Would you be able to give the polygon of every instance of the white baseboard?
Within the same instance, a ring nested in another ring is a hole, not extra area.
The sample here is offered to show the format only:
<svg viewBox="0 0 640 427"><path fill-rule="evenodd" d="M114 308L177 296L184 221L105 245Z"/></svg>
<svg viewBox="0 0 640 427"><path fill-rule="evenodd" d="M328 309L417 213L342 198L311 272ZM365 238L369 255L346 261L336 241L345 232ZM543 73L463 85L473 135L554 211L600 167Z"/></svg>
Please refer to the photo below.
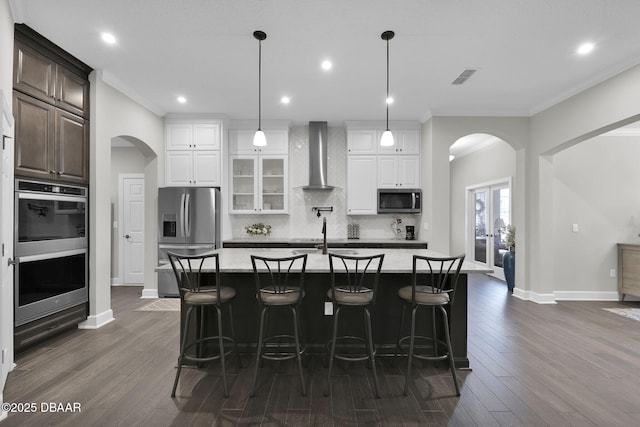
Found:
<svg viewBox="0 0 640 427"><path fill-rule="evenodd" d="M556 304L555 294L553 293L543 294L530 291L525 291L520 289L516 287L513 291L513 296L520 299L525 300L531 301L535 302L539 304Z"/></svg>
<svg viewBox="0 0 640 427"><path fill-rule="evenodd" d="M110 309L106 311L97 315L88 316L87 320L82 322L78 325L78 329L98 329L115 320L113 316L113 311Z"/></svg>
<svg viewBox="0 0 640 427"><path fill-rule="evenodd" d="M146 299L159 298L158 291L157 289L146 289L146 288L142 290L141 299Z"/></svg>
<svg viewBox="0 0 640 427"><path fill-rule="evenodd" d="M557 291L554 292L556 300L584 301L616 301L619 299L619 295L617 291Z"/></svg>
<svg viewBox="0 0 640 427"><path fill-rule="evenodd" d="M513 296L523 300L533 301L539 304L554 304L558 301L619 301L619 295L617 291L554 291L551 293L538 293L530 291L525 291L516 287L514 289ZM635 297L625 297L625 301L633 301Z"/></svg>
<svg viewBox="0 0 640 427"><path fill-rule="evenodd" d="M122 285L121 281L119 277L112 277L111 280L111 286L122 286Z"/></svg>

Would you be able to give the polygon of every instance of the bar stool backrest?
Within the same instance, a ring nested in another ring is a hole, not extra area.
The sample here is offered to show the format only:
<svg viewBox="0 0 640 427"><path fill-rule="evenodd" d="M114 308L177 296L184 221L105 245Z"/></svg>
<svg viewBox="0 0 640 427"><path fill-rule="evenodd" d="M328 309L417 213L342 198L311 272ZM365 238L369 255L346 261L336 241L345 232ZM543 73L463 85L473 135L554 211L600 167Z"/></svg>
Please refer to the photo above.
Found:
<svg viewBox="0 0 640 427"><path fill-rule="evenodd" d="M371 256L350 256L334 254L329 252L329 258L332 294L332 299L336 302L335 293L337 288L344 292L347 291L351 293L373 292L373 301L374 303L381 269L384 257L384 254L380 254Z"/></svg>
<svg viewBox="0 0 640 427"><path fill-rule="evenodd" d="M217 300L217 304L221 304L220 289L219 257L219 253L210 253L191 255L185 255L169 252L168 256L177 281L180 296L183 300L186 293L211 292L216 292Z"/></svg>
<svg viewBox="0 0 640 427"><path fill-rule="evenodd" d="M255 278L257 295L260 295L261 290L276 294L284 294L293 290L299 291L299 299L302 298L304 287L304 275L306 268L307 258L307 254L296 255L296 256L276 258L251 255L251 260Z"/></svg>
<svg viewBox="0 0 640 427"><path fill-rule="evenodd" d="M445 292L449 294L449 303L453 304L458 279L465 256L464 254L459 256L447 257L433 257L413 255L412 293L412 302L415 306L417 286L425 286L420 290L436 294Z"/></svg>

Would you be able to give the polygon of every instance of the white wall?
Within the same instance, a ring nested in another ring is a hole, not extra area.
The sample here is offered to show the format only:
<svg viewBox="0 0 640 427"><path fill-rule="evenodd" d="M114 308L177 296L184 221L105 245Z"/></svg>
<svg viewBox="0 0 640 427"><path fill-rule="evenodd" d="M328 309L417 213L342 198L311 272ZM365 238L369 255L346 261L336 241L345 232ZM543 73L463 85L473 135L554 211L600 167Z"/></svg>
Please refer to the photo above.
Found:
<svg viewBox="0 0 640 427"><path fill-rule="evenodd" d="M554 291L565 298L577 297L598 299L617 298L617 278L610 278L610 270L617 268L617 242L640 244L640 197L637 192L640 187L640 169L637 164L640 157L640 135L634 137L626 136L600 136L581 143L561 152L553 157L553 223L549 225L553 230ZM572 231L573 224L578 224L578 233Z"/></svg>
<svg viewBox="0 0 640 427"><path fill-rule="evenodd" d="M91 328L99 327L113 319L110 301L111 263L105 263L111 256L111 139L115 137L127 137L141 142L148 151L145 156L145 289L158 289L155 275L157 242L156 214L158 175L163 169L158 166L158 153L163 153L163 122L161 118L104 82L100 71L95 71L90 75L91 87L90 215L90 305L90 317L82 327Z"/></svg>
<svg viewBox="0 0 640 427"><path fill-rule="evenodd" d="M327 238L347 238L347 224L352 223L360 223L360 237L389 239L394 237L391 228L392 215L371 215L349 216L346 210L346 175L347 160L346 129L342 127L328 127L327 163L327 184L339 187L331 191L303 191L300 187L308 184L309 172L308 126L297 126L289 129L289 215L229 215L233 238L246 238L245 225L260 222L272 224L272 238L321 238L322 220L310 209L314 206L332 206L335 211L323 213L327 218ZM420 217L415 215L402 215L403 225L417 225Z"/></svg>
<svg viewBox="0 0 640 427"><path fill-rule="evenodd" d="M556 241L554 230L550 225L554 223L555 204L559 198L553 194L557 191L562 191L554 178L556 171L553 155L574 145L610 130L640 119L640 66L637 66L531 117L530 122L531 143L526 157L527 213L526 233L527 237L525 261L527 277L524 278L525 292L515 295L541 302L555 302L555 290L563 288L562 277L557 270L557 262L553 248ZM589 256L590 247L581 247L576 255ZM606 282L597 290L607 291L611 286ZM604 167L597 167L598 173L603 174L610 172ZM574 268L592 268L581 263ZM598 275L597 271L591 270L591 274ZM607 262L604 258L598 263ZM518 262L523 259L519 255Z"/></svg>
<svg viewBox="0 0 640 427"><path fill-rule="evenodd" d="M521 117L433 117L423 125L422 140L423 147L422 170L422 186L425 209L423 210L422 221L429 224L429 229L422 232L421 237L426 236L430 249L445 253L455 253L450 246L453 223L451 192L449 153L449 147L461 137L476 133L483 133L493 135L508 143L515 151L515 176L512 184L514 196L512 208L513 222L518 228L525 223L525 203L526 199L525 188L525 149L529 142L529 119ZM522 283L525 279L518 277L526 271L518 256L516 270L516 283ZM527 240L525 234L518 234L519 243ZM519 253L526 249L519 246Z"/></svg>
<svg viewBox="0 0 640 427"><path fill-rule="evenodd" d="M451 213L451 254L465 253L466 210L466 187L473 186L505 178L513 178L516 174L516 154L512 147L501 140L488 147L457 158L450 163ZM468 254L470 260L472 254Z"/></svg>
<svg viewBox="0 0 640 427"><path fill-rule="evenodd" d="M10 275L13 269L3 267L0 273L0 351L4 350L6 355L5 359L0 365L0 404L4 402L3 397L3 390L8 372L12 369L13 363L13 293L11 285L14 281L9 277L4 277L5 274ZM12 104L13 58L13 33L14 21L9 6L9 0L0 0L0 95L0 101L3 105L0 109L0 113L6 108L11 116ZM12 256L13 236L6 226L8 222L12 224L13 220L12 209L4 205L12 199L12 194L7 194L12 186L12 182L13 174L13 162L11 158L9 163L5 164L0 170L7 174L1 183L0 196L2 207L0 214L0 227L4 227L0 235L9 252L5 252L5 256ZM6 412L0 410L0 420L7 416ZM3 133L10 131L0 124L0 129ZM3 264L7 258L2 258Z"/></svg>

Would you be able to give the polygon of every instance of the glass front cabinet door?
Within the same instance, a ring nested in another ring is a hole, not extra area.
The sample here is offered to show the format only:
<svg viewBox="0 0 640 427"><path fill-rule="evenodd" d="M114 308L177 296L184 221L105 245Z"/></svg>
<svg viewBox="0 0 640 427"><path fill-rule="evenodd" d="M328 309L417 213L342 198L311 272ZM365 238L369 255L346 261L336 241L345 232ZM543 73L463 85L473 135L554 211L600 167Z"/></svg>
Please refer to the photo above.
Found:
<svg viewBox="0 0 640 427"><path fill-rule="evenodd" d="M262 213L282 213L287 211L287 200L286 163L285 158L281 156L264 156L260 158L260 169L261 183L260 204Z"/></svg>
<svg viewBox="0 0 640 427"><path fill-rule="evenodd" d="M235 156L231 158L231 171L232 213L239 214L245 213L249 214L288 213L288 194L287 165L286 156L278 156L260 155L258 156Z"/></svg>
<svg viewBox="0 0 640 427"><path fill-rule="evenodd" d="M256 188L257 162L255 157L250 157L244 158L234 157L231 162L232 211L239 213L244 212L249 213L253 213L257 210L256 199Z"/></svg>

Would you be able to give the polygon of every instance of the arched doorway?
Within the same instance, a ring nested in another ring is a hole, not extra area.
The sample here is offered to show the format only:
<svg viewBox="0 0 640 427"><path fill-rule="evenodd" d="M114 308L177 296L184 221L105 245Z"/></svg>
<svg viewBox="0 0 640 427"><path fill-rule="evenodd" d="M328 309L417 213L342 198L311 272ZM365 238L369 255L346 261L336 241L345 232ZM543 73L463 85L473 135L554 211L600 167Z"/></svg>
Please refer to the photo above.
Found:
<svg viewBox="0 0 640 427"><path fill-rule="evenodd" d="M126 135L121 135L111 139L111 215L112 219L111 272L111 286L123 285L128 286L145 286L145 249L147 236L145 235L146 221L153 220L147 213L151 206L146 206L154 201L145 197L145 169L150 160L157 156L152 149L145 143L137 138Z"/></svg>
<svg viewBox="0 0 640 427"><path fill-rule="evenodd" d="M451 204L452 252L465 252L469 260L484 264L494 270L493 276L504 280L502 257L504 253L508 251L506 237L507 226L513 223L513 179L516 174L516 152L507 142L495 136L482 133L477 133L460 137L450 148Z"/></svg>

